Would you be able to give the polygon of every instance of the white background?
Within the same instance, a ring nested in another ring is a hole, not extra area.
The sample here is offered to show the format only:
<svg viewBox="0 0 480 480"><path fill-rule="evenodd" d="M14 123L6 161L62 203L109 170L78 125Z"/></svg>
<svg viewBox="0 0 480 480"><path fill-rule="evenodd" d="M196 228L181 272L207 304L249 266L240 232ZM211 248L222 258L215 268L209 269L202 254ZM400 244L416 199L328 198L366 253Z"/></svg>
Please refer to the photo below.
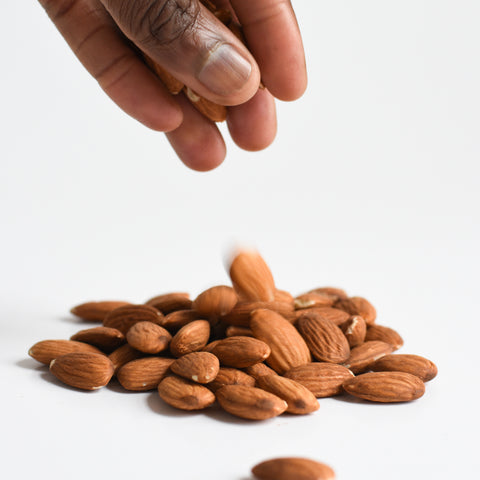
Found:
<svg viewBox="0 0 480 480"><path fill-rule="evenodd" d="M12 479L155 478L229 480L248 480L251 465L273 456L303 455L331 464L340 479L380 480L474 478L479 469L478 428L479 251L480 7L478 1L431 0L312 2L294 2L304 38L309 70L309 90L299 102L278 105L279 131L275 144L263 153L244 153L230 143L227 161L216 171L206 174L189 171L178 161L161 134L147 130L121 112L88 76L36 2L3 2L1 39L0 286L1 295L0 338L2 477ZM437 363L440 375L427 385L425 397L408 405L376 405L337 399L322 400L319 412L305 417L283 416L260 424L238 420L215 410L206 414L177 412L161 403L155 392L145 394L119 393L115 387L88 394L63 387L26 354L30 345L45 338L66 338L85 326L68 316L70 306L91 299L115 298L139 302L164 291L187 290L194 296L208 286L228 282L222 260L233 244L256 244L270 265L279 287L296 293L330 283L371 299L380 314L377 322L397 329L405 339L404 353L423 354Z"/></svg>

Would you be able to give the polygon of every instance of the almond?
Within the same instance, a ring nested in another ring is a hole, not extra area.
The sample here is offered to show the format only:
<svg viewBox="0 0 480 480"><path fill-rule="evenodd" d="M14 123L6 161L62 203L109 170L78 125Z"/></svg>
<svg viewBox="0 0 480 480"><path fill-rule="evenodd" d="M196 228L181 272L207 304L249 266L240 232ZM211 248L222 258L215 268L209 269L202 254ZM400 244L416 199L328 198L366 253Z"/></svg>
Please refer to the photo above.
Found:
<svg viewBox="0 0 480 480"><path fill-rule="evenodd" d="M260 309L253 312L251 318L250 327L255 337L256 338L265 342L271 348L271 354L265 362L278 373L282 374L293 367L311 362L311 356L307 345L302 337L292 324L278 313L264 309Z"/></svg>
<svg viewBox="0 0 480 480"><path fill-rule="evenodd" d="M350 348L353 348L364 343L367 330L366 323L362 316L354 315L348 321L341 325L341 328L349 344Z"/></svg>
<svg viewBox="0 0 480 480"><path fill-rule="evenodd" d="M336 308L328 307L313 307L307 312L312 313L319 314L323 317L332 321L338 326L343 324L350 319L351 315L344 311ZM298 310L294 312L294 323L305 313L303 310Z"/></svg>
<svg viewBox="0 0 480 480"><path fill-rule="evenodd" d="M401 336L393 329L385 326L377 325L370 325L367 330L365 340L367 341L371 341L375 340L382 341L389 344L396 350L403 346L403 340Z"/></svg>
<svg viewBox="0 0 480 480"><path fill-rule="evenodd" d="M167 349L172 338L171 334L164 328L151 322L145 321L134 324L128 331L126 337L129 344L134 348L144 353L155 354Z"/></svg>
<svg viewBox="0 0 480 480"><path fill-rule="evenodd" d="M35 343L30 349L28 353L30 356L39 362L44 364L49 365L53 359L69 353L80 352L103 354L100 350L93 346L82 342L70 340L45 340Z"/></svg>
<svg viewBox="0 0 480 480"><path fill-rule="evenodd" d="M336 299L330 295L316 292L309 292L296 297L294 301L294 306L296 310L313 308L316 307L331 307L334 303Z"/></svg>
<svg viewBox="0 0 480 480"><path fill-rule="evenodd" d="M89 302L83 303L72 308L70 311L73 315L77 316L84 320L91 321L95 321L102 322L108 313L122 306L129 305L129 302L121 301L98 301L94 302Z"/></svg>
<svg viewBox="0 0 480 480"><path fill-rule="evenodd" d="M230 313L222 318L223 322L229 325L249 327L251 314L254 310L261 309L266 309L274 311L285 317L291 318L294 313L293 303L290 304L282 302L247 302L243 301L237 303Z"/></svg>
<svg viewBox="0 0 480 480"><path fill-rule="evenodd" d="M258 363L256 364L245 368L245 372L249 375L257 379L262 376L266 375L270 375L277 374L276 372L265 364L263 363Z"/></svg>
<svg viewBox="0 0 480 480"><path fill-rule="evenodd" d="M274 302L281 303L283 303L292 307L293 310L294 299L293 295L287 291L286 290L276 289L274 293Z"/></svg>
<svg viewBox="0 0 480 480"><path fill-rule="evenodd" d="M347 393L369 401L386 403L411 401L419 398L425 393L425 385L419 378L412 374L401 372L373 372L360 375L346 382L343 387Z"/></svg>
<svg viewBox="0 0 480 480"><path fill-rule="evenodd" d="M168 376L162 380L158 386L158 392L160 397L169 405L178 409L185 410L198 410L206 408L214 403L215 399L215 395L207 388L194 382L189 381L183 378L174 376Z"/></svg>
<svg viewBox="0 0 480 480"><path fill-rule="evenodd" d="M242 418L254 420L265 420L279 415L287 409L287 403L275 395L258 388L239 385L227 385L217 390L216 395L217 401L224 410L231 414Z"/></svg>
<svg viewBox="0 0 480 480"><path fill-rule="evenodd" d="M267 358L270 354L270 347L264 342L255 338L251 337L236 336L220 340L211 351L220 361L221 365L239 368L244 368L261 362Z"/></svg>
<svg viewBox="0 0 480 480"><path fill-rule="evenodd" d="M144 356L144 354L127 344L125 344L113 351L108 357L111 361L114 366L115 372L123 365L127 363L140 358Z"/></svg>
<svg viewBox="0 0 480 480"><path fill-rule="evenodd" d="M396 371L408 373L415 375L424 382L426 382L434 378L438 372L436 365L429 360L421 356L409 354L389 354L381 358L370 366L371 370L376 371Z"/></svg>
<svg viewBox="0 0 480 480"><path fill-rule="evenodd" d="M337 287L319 287L309 291L308 293L319 293L332 296L335 300L343 299L348 298L348 295L345 290L342 289Z"/></svg>
<svg viewBox="0 0 480 480"><path fill-rule="evenodd" d="M277 396L286 401L288 406L286 411L295 414L306 414L311 413L319 409L319 404L312 392L299 383L291 379L279 376L280 375L270 375L260 376L256 381L256 386Z"/></svg>
<svg viewBox="0 0 480 480"><path fill-rule="evenodd" d="M197 312L193 310L189 309L190 310L178 310L170 313L166 315L160 320L159 325L172 332L176 331L191 322L202 319L201 315Z"/></svg>
<svg viewBox="0 0 480 480"><path fill-rule="evenodd" d="M122 332L116 329L107 327L96 327L82 330L70 337L70 340L87 343L96 347L105 352L110 352L125 343L125 337Z"/></svg>
<svg viewBox="0 0 480 480"><path fill-rule="evenodd" d="M393 352L393 347L389 344L379 341L371 341L363 343L363 344L352 349L349 357L343 365L348 368L355 374L361 373L365 371L376 361L380 358Z"/></svg>
<svg viewBox="0 0 480 480"><path fill-rule="evenodd" d="M160 323L163 317L162 313L153 307L146 305L127 305L118 308L108 313L103 322L104 327L116 328L125 335L132 325L141 321L149 321L157 324Z"/></svg>
<svg viewBox="0 0 480 480"><path fill-rule="evenodd" d="M202 350L207 345L210 334L210 325L208 321L204 320L196 320L186 325L179 330L172 339L170 343L170 351L176 358L192 352Z"/></svg>
<svg viewBox="0 0 480 480"><path fill-rule="evenodd" d="M109 358L102 354L92 353L76 352L63 355L51 361L50 366L51 373L61 381L70 386L86 390L96 390L108 384L114 372L114 367Z"/></svg>
<svg viewBox="0 0 480 480"><path fill-rule="evenodd" d="M205 98L200 96L188 87L185 86L183 90L185 94L192 104L199 112L210 120L214 122L222 122L226 119L227 113L227 109L225 106L217 104Z"/></svg>
<svg viewBox="0 0 480 480"><path fill-rule="evenodd" d="M143 53L144 59L147 64L159 78L171 94L177 94L181 92L184 86L182 82L178 80L171 74L160 65L158 64L150 57L147 54Z"/></svg>
<svg viewBox="0 0 480 480"><path fill-rule="evenodd" d="M215 392L220 388L226 385L241 385L253 387L255 384L255 378L240 370L234 368L224 367L220 367L219 371L214 381L208 384L208 388L214 392Z"/></svg>
<svg viewBox="0 0 480 480"><path fill-rule="evenodd" d="M255 477L260 480L335 480L335 473L328 465L315 461L309 459L296 457L284 457L268 460L260 463L252 468L252 472Z"/></svg>
<svg viewBox="0 0 480 480"><path fill-rule="evenodd" d="M335 303L335 308L341 309L348 313L352 315L358 315L363 317L367 325L371 325L375 322L376 316L376 311L372 304L369 301L362 297L351 297L346 299L342 299Z"/></svg>
<svg viewBox="0 0 480 480"><path fill-rule="evenodd" d="M131 361L120 367L117 373L117 378L120 383L125 389L133 391L147 391L157 388L161 380L165 377L168 372L170 367L174 361L174 359L158 357L146 357Z"/></svg>
<svg viewBox="0 0 480 480"><path fill-rule="evenodd" d="M313 393L316 398L328 397L340 394L343 392L342 386L344 382L350 379L354 376L352 372L344 366L327 363L314 362L296 367L286 372L284 376L296 381L304 386Z"/></svg>
<svg viewBox="0 0 480 480"><path fill-rule="evenodd" d="M313 357L317 360L332 363L341 363L347 360L350 354L350 350L347 339L339 327L332 321L317 314L306 312L297 320L297 328L308 346Z"/></svg>
<svg viewBox="0 0 480 480"><path fill-rule="evenodd" d="M258 252L252 251L242 251L236 255L231 263L229 272L235 291L244 299L248 301L263 301L270 302L274 300L275 296L275 286L273 276L268 266Z"/></svg>
<svg viewBox="0 0 480 480"><path fill-rule="evenodd" d="M253 333L250 328L233 325L229 325L225 330L225 336L227 337L240 336L244 336L253 337Z"/></svg>
<svg viewBox="0 0 480 480"><path fill-rule="evenodd" d="M151 306L155 308L165 315L178 310L188 310L192 308L192 301L189 294L184 292L173 292L156 296L148 300L145 304Z"/></svg>
<svg viewBox="0 0 480 480"><path fill-rule="evenodd" d="M227 315L234 307L238 299L236 294L232 287L222 285L209 288L197 296L193 303L192 308L203 316L206 316L207 318L217 320L219 317Z"/></svg>
<svg viewBox="0 0 480 480"><path fill-rule="evenodd" d="M176 359L171 366L172 372L184 378L194 381L194 382L204 384L212 382L218 374L220 366L218 358L213 354L206 352L193 352Z"/></svg>

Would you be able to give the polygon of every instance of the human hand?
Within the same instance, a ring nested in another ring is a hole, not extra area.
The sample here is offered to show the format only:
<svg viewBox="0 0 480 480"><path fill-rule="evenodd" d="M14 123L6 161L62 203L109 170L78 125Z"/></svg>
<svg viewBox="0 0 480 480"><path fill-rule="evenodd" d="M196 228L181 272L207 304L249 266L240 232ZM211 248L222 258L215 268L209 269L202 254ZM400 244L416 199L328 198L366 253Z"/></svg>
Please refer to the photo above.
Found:
<svg viewBox="0 0 480 480"><path fill-rule="evenodd" d="M302 42L290 0L211 0L220 8L229 8L242 25L249 49L198 0L39 0L80 61L115 103L128 114L150 128L164 132L180 159L190 168L201 171L212 170L225 159L226 149L222 136L215 123L200 114L182 94L173 97L131 46L131 42L195 92L213 102L227 106L227 124L231 137L238 146L249 151L261 150L272 142L276 133L276 119L274 97L287 101L298 99L305 90L307 80ZM266 88L259 90L260 76Z"/></svg>

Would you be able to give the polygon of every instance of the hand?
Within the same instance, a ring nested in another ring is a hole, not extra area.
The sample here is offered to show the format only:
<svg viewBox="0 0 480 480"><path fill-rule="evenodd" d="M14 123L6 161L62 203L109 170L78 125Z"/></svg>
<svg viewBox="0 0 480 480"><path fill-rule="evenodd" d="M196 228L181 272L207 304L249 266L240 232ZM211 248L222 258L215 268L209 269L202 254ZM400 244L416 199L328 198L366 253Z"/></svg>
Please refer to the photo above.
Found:
<svg viewBox="0 0 480 480"><path fill-rule="evenodd" d="M218 7L230 9L242 25L249 50L198 0L39 0L78 58L111 99L128 114L152 129L167 132L168 139L182 161L192 169L204 171L217 167L226 156L225 143L216 125L198 112L182 94L172 96L131 46L130 42L200 95L214 102L228 106L227 121L229 131L236 144L245 150L256 151L267 147L274 139L276 132L275 97L282 100L294 100L302 95L306 87L306 71L302 42L292 7L289 0L212 0ZM266 88L259 90L260 76Z"/></svg>

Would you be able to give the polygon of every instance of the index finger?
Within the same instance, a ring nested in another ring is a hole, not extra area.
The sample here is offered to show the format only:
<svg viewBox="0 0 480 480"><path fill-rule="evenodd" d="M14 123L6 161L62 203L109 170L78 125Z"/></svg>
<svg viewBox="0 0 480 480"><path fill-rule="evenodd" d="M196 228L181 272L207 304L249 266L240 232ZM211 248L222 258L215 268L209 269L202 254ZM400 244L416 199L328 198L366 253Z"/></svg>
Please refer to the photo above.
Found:
<svg viewBox="0 0 480 480"><path fill-rule="evenodd" d="M305 59L302 40L294 12L289 0L229 0L242 26L250 50L259 64L262 76L262 80L272 94L279 99L288 101L298 99L304 92L307 85L307 79Z"/></svg>

